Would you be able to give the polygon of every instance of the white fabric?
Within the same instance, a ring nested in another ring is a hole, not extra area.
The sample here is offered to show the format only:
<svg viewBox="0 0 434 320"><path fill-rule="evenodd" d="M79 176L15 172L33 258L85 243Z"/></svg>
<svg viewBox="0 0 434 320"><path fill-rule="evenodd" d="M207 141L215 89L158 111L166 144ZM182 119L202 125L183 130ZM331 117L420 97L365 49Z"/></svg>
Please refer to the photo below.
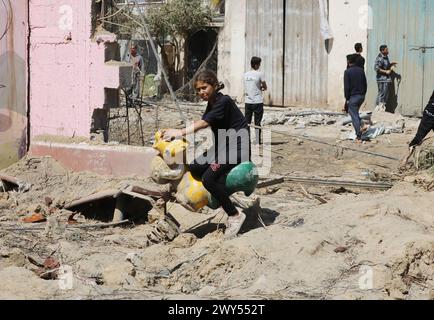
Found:
<svg viewBox="0 0 434 320"><path fill-rule="evenodd" d="M252 70L246 73L245 74L245 91L246 95L245 99L245 103L252 104L259 104L263 103L263 99L261 87L261 83L265 81L263 75L260 71Z"/></svg>
<svg viewBox="0 0 434 320"><path fill-rule="evenodd" d="M333 32L330 26L328 19L328 9L327 0L317 0L319 1L320 15L320 30L323 38L326 40L334 38Z"/></svg>

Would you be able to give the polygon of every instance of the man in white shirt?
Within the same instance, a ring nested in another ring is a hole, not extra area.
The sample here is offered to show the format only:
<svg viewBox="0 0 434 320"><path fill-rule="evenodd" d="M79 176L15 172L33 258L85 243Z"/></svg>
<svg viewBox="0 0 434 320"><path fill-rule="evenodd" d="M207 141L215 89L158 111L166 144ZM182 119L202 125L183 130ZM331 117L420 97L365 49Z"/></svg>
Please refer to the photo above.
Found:
<svg viewBox="0 0 434 320"><path fill-rule="evenodd" d="M261 58L257 57L253 57L251 60L251 64L252 70L248 71L245 75L245 116L248 124L250 125L252 120L252 115L254 114L255 118L254 120L255 126L259 126L260 128L264 112L264 109L262 92L267 90L267 85L264 79L264 75L259 70L261 63ZM261 133L261 129L255 129L256 137L256 144L262 144Z"/></svg>

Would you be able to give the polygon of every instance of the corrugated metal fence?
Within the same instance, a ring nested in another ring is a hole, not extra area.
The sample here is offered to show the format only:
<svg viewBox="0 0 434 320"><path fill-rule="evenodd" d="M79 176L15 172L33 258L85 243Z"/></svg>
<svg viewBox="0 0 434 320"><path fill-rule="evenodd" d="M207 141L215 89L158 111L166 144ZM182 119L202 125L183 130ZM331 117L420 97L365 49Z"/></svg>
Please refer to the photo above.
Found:
<svg viewBox="0 0 434 320"><path fill-rule="evenodd" d="M262 70L265 75L269 88L265 96L265 104L279 106L322 106L327 104L327 77L328 63L325 45L320 33L320 25L319 4L317 0L247 0L246 51L246 70L250 69L250 58L257 55L263 59Z"/></svg>

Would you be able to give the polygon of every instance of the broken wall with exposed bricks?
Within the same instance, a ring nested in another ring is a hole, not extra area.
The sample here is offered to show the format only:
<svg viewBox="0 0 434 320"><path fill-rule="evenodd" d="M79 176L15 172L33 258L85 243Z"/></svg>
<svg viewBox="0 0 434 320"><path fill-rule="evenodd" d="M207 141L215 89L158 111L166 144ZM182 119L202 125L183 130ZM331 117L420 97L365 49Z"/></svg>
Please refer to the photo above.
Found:
<svg viewBox="0 0 434 320"><path fill-rule="evenodd" d="M116 36L107 32L92 34L95 27L92 23L92 1L86 0L66 0L62 1L40 0L31 0L30 5L30 100L31 138L43 135L52 135L68 137L89 137L92 124L92 117L96 110L103 110L113 103L106 99L112 95L107 94L107 90L120 88L119 64L107 62L107 57L113 56L109 50L115 50Z"/></svg>

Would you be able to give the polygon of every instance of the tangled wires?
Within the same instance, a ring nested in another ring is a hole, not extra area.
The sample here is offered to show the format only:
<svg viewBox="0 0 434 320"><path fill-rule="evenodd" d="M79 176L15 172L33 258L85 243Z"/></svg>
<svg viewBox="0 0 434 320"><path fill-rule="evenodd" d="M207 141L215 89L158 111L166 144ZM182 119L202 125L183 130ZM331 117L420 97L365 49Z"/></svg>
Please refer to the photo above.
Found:
<svg viewBox="0 0 434 320"><path fill-rule="evenodd" d="M13 15L12 14L12 6L10 0L1 0L2 3L5 8L6 12L6 23L4 27L4 31L3 32L0 28L0 40L2 40L5 36L9 30L11 26L13 21L12 20Z"/></svg>

